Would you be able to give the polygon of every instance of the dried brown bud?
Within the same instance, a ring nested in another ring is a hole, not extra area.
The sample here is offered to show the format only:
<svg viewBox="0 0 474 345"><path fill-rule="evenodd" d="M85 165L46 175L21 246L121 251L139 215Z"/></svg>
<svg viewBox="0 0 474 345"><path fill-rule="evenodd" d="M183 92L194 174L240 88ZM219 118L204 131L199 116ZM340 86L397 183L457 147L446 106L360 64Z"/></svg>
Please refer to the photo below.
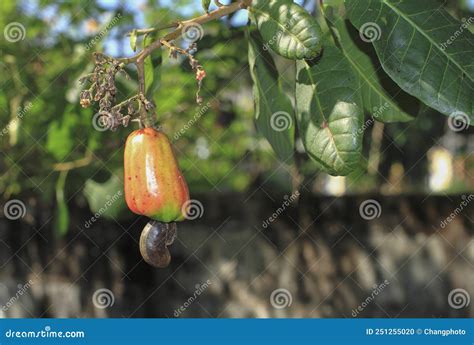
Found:
<svg viewBox="0 0 474 345"><path fill-rule="evenodd" d="M102 87L99 87L97 91L97 92L94 97L94 101L96 101L96 102L100 100L101 100L102 96L103 98L104 92Z"/></svg>
<svg viewBox="0 0 474 345"><path fill-rule="evenodd" d="M129 115L125 115L127 116L122 117L122 125L125 127L127 127L129 123L131 117Z"/></svg>
<svg viewBox="0 0 474 345"><path fill-rule="evenodd" d="M130 103L128 103L127 110L128 115L133 115L135 112L135 110L132 104Z"/></svg>
<svg viewBox="0 0 474 345"><path fill-rule="evenodd" d="M143 102L144 105L146 110L148 111L152 109L154 107L153 104L146 99L144 99Z"/></svg>
<svg viewBox="0 0 474 345"><path fill-rule="evenodd" d="M80 105L85 108L89 107L91 104L91 95L89 91L87 90L85 90L81 92L80 97Z"/></svg>
<svg viewBox="0 0 474 345"><path fill-rule="evenodd" d="M90 106L91 105L91 101L88 99L80 99L80 105L84 108L86 108Z"/></svg>
<svg viewBox="0 0 474 345"><path fill-rule="evenodd" d="M107 109L111 107L111 103L108 98L102 98L101 100L100 98L99 105L101 109Z"/></svg>

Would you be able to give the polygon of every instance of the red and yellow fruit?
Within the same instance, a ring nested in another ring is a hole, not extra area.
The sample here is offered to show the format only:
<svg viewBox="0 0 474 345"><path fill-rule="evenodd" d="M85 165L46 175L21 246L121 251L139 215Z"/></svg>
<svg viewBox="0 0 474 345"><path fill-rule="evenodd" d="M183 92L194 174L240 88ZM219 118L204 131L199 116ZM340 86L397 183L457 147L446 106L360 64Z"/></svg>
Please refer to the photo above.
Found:
<svg viewBox="0 0 474 345"><path fill-rule="evenodd" d="M144 215L152 219L163 222L171 222L183 220L185 215L182 208L189 200L189 191L185 180L180 170L169 139L163 132L150 128L144 128L133 132L128 136L125 147L124 160L124 166L125 199L130 210L137 214Z"/></svg>

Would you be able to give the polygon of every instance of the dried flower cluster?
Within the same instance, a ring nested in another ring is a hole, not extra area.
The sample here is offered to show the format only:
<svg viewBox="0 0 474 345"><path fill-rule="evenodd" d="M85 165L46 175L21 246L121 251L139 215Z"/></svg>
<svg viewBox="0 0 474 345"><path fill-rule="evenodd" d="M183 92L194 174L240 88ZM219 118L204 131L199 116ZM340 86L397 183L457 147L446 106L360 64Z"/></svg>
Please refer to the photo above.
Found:
<svg viewBox="0 0 474 345"><path fill-rule="evenodd" d="M130 78L124 69L125 64L118 60L100 53L94 53L95 65L94 71L90 74L80 79L81 84L89 81L91 85L89 89L82 91L80 97L80 104L84 107L89 107L93 101L99 103L99 109L98 113L104 126L111 130L116 130L120 125L127 126L131 118L137 114L136 106L133 104L140 100L146 108L151 109L153 105L141 95L134 96L118 104L115 104L116 98L117 88L115 84L115 79L118 73L122 73L126 78Z"/></svg>
<svg viewBox="0 0 474 345"><path fill-rule="evenodd" d="M204 101L199 94L202 86L202 82L206 75L205 69L194 56L198 45L193 41L186 50L176 46L172 43L181 36L183 27L187 25L199 25L226 16L243 8L250 6L252 0L241 0L225 5L215 0L218 9L209 13L207 4L205 8L206 14L197 17L183 22L177 22L159 27L139 30L135 28L130 35L132 47L136 47L136 41L137 35L146 35L153 32L174 28L174 31L167 34L161 39L153 41L134 56L127 58L113 58L100 53L95 53L95 67L93 73L81 78L81 82L89 81L91 84L90 88L81 92L80 103L82 107L89 107L93 101L99 102L99 111L96 115L105 122L108 129L117 129L120 124L126 126L135 116L141 125L150 125L154 118L155 105L145 98L144 59L150 55L153 50L164 46L169 49L170 57L177 58L180 53L189 59L190 65L195 74L198 88L196 94L196 101L199 105ZM124 73L128 77L124 70L125 65L133 63L137 66L139 89L137 94L115 105L117 89L115 83L115 78L118 73ZM132 45L132 37L134 37L134 41Z"/></svg>
<svg viewBox="0 0 474 345"><path fill-rule="evenodd" d="M94 57L95 67L92 73L80 79L81 83L89 82L91 86L87 89L82 91L80 95L80 103L82 107L87 108L92 104L92 101L99 103L99 118L101 122L101 126L111 130L115 130L121 125L126 127L131 119L135 117L143 124L147 112L152 112L156 106L146 98L144 94L140 92L136 95L116 104L116 98L117 88L115 84L115 79L118 73L122 73L126 78L130 78L124 69L125 63L119 59L116 59L100 53L94 53ZM203 80L206 74L202 66L199 62L193 55L197 50L197 46L194 42L186 49L179 48L168 42L164 41L161 43L169 49L170 58L177 58L179 53L185 56L189 59L190 66L195 73L198 86L196 94L196 103L201 104L203 100L199 94Z"/></svg>

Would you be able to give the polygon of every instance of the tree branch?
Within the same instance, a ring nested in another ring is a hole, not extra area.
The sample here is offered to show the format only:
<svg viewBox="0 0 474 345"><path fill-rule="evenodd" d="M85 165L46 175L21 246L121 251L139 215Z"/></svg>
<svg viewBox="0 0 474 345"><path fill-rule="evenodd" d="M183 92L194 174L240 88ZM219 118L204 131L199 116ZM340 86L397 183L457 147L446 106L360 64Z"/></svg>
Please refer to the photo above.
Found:
<svg viewBox="0 0 474 345"><path fill-rule="evenodd" d="M133 34L143 35L169 28L176 28L162 37L158 38L135 55L127 58L113 58L101 53L94 53L95 59L95 68L93 73L86 77L92 84L91 88L81 92L80 101L81 106L88 107L93 100L99 102L100 110L106 114L112 129L116 129L121 122L126 127L131 117L138 114L138 120L141 128L153 126L155 121L155 104L146 98L145 71L145 60L154 50L165 46L170 49L170 53L175 57L177 52L183 54L189 58L191 67L195 71L198 88L196 95L196 101L199 105L203 100L199 95L202 81L206 74L202 67L189 51L196 48L196 43L191 44L187 49L178 48L172 42L180 37L189 26L199 26L207 22L221 18L251 5L252 0L239 0L228 5L219 7L215 11L187 20L152 28L133 30ZM138 79L138 94L114 106L116 92L115 77L118 72L123 72L126 64L136 64ZM55 170L67 170L89 163L87 156L84 160L55 165ZM132 100L138 100L138 112L133 107ZM121 112L121 107L127 105L127 116Z"/></svg>
<svg viewBox="0 0 474 345"><path fill-rule="evenodd" d="M246 8L251 4L252 0L239 0L241 1L222 6L208 14L206 14L184 21L178 22L175 30L161 38L154 41L137 54L131 57L118 59L125 63L136 63L144 59L148 56L156 49L162 47L162 41L168 42L176 39L181 36L183 28L192 24L203 24L208 22L228 15L241 9ZM149 32L159 31L153 29L144 29ZM170 25L170 27L175 27L176 24Z"/></svg>
<svg viewBox="0 0 474 345"><path fill-rule="evenodd" d="M175 28L179 26L179 22L174 22L172 23L166 24L162 26L149 28L145 29L138 29L134 30L137 36L144 35L155 32L158 32L167 29ZM131 36L132 32L128 32L130 33L127 33L127 36Z"/></svg>

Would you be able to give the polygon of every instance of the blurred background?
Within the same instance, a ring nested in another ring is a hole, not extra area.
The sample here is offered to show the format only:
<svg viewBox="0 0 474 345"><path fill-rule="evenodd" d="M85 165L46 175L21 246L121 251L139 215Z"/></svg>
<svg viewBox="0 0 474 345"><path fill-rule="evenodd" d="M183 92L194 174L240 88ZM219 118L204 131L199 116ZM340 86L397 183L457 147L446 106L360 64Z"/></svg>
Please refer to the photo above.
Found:
<svg viewBox="0 0 474 345"><path fill-rule="evenodd" d="M199 106L195 103L196 79L186 59L171 59L164 52L160 91L154 97L157 108L157 120L172 140L192 196L202 207L196 220L180 223L176 242L171 246L172 262L166 269L154 269L142 261L137 242L147 219L133 215L124 204L122 182L123 144L136 124L114 131L99 131L91 123L96 109L79 106L80 78L93 70L92 52L101 51L116 57L133 55L127 35L133 28L147 28L202 14L199 1L0 1L0 194L0 317L473 317L474 264L474 127L458 132L449 129L446 117L414 101L407 104L411 113L418 115L414 121L400 124L370 123L365 132L364 156L359 169L347 177L333 177L319 172L297 141L294 163L280 163L266 140L257 133L253 119L253 99L247 59L246 10L205 26L196 55L207 73L201 92L204 102ZM445 5L451 14L460 19L474 16L474 1L452 0ZM294 64L281 58L276 61L287 91L293 88ZM118 78L120 99L136 93L135 71L130 70L131 80ZM319 11L314 1L298 1L317 17Z"/></svg>

